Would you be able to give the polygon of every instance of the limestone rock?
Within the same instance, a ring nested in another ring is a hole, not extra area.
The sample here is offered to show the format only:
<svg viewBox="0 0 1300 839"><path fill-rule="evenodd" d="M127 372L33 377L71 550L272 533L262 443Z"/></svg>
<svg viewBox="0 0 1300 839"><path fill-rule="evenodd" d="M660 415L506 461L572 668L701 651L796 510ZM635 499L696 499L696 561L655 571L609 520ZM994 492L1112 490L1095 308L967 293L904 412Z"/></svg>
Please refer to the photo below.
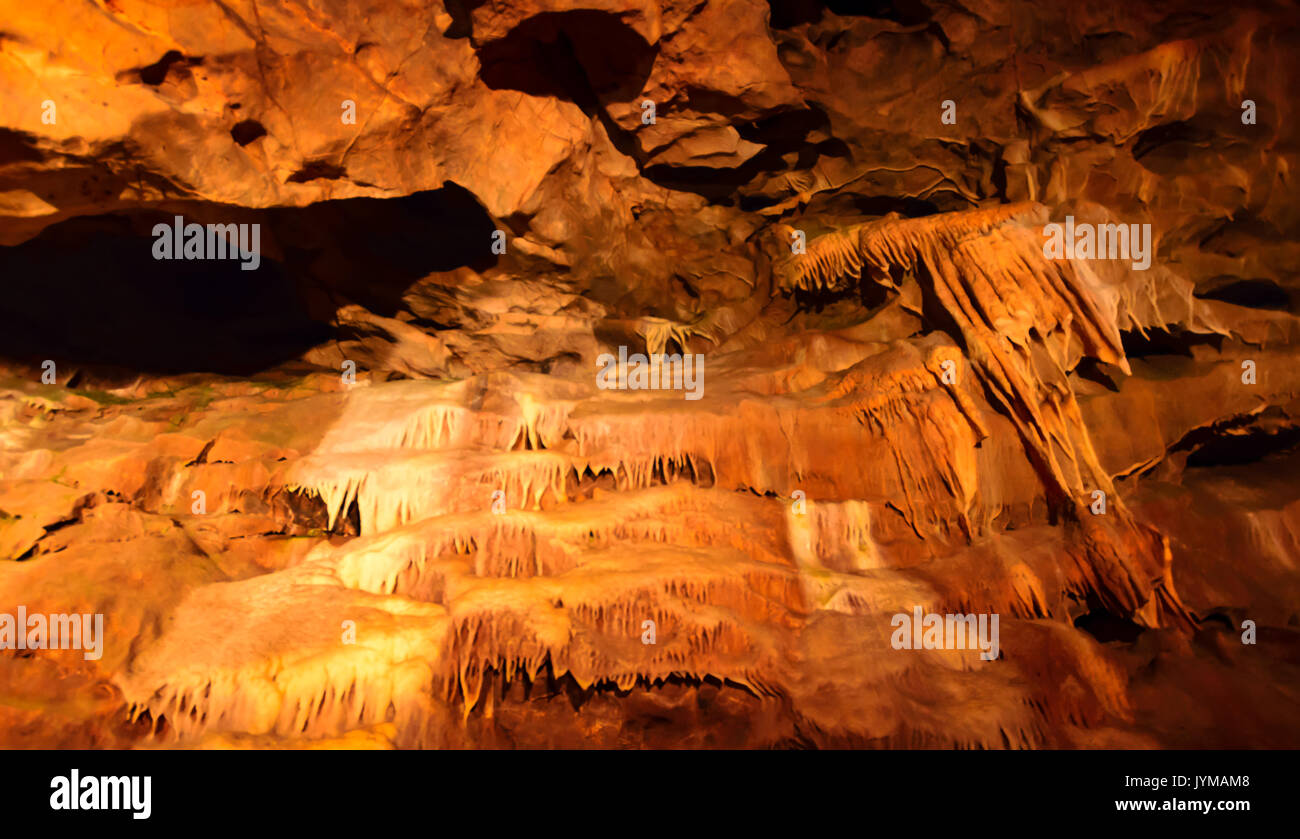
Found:
<svg viewBox="0 0 1300 839"><path fill-rule="evenodd" d="M354 748L517 746L862 747L1255 747L1295 745L1300 541L1299 213L1290 183L1299 147L1290 103L1300 34L1285 8L1112 3L1070 7L939 0L870 4L814 0L315 0L0 0L0 660L0 746ZM92 650L9 644L5 618L22 614L104 616ZM178 238L175 259L158 259L157 229L228 230ZM238 251L240 228L257 232L256 260Z"/></svg>

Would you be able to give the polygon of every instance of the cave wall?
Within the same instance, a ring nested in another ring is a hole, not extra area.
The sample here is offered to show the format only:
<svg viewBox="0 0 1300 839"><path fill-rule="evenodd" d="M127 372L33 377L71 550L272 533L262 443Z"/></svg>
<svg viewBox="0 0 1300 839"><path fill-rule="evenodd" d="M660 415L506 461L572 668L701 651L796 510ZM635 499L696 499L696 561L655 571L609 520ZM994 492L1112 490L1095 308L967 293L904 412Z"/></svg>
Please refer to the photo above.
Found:
<svg viewBox="0 0 1300 839"><path fill-rule="evenodd" d="M105 615L102 657L55 649L0 650L0 743L7 745L668 746L1296 746L1300 635L1297 314L1300 219L1290 182L1298 151L1289 98L1299 37L1293 5L764 0L230 0L0 0L0 610ZM893 618L914 612L999 615L1000 651L896 648ZM157 225L256 225L259 260L156 259ZM599 370L621 351L700 358L698 388L606 389ZM1145 258L1049 251L1050 230L1113 224L1150 232Z"/></svg>

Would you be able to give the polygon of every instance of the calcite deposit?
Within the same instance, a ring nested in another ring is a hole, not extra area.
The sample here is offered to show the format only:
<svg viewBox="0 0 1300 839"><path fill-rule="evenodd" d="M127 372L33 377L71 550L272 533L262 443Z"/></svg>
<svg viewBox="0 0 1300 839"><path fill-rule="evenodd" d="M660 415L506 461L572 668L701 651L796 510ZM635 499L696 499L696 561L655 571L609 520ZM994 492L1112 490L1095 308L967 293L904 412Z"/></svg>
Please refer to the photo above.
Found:
<svg viewBox="0 0 1300 839"><path fill-rule="evenodd" d="M941 0L0 0L0 747L1300 747L1300 206L1295 189L1300 18L1284 3L1024 3Z"/></svg>

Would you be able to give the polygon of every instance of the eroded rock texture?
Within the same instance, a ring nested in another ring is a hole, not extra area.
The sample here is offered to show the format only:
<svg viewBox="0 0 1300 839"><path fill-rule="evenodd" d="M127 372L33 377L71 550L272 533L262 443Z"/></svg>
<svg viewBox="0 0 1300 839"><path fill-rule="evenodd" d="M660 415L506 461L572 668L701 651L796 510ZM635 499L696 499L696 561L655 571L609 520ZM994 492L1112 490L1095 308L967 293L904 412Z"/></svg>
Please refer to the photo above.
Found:
<svg viewBox="0 0 1300 839"><path fill-rule="evenodd" d="M1300 210L1294 196L1297 21L1292 4L741 0L0 0L0 614L103 614L103 650L0 649L0 744L22 746L1253 746L1300 745L1300 370L1297 366ZM155 229L179 216L189 223L258 225L261 260L155 260ZM999 657L971 649L895 649L895 617L922 612L999 615ZM602 389L601 356L621 351L702 357L679 388ZM1150 225L1147 258L1049 252L1047 230L1068 225Z"/></svg>

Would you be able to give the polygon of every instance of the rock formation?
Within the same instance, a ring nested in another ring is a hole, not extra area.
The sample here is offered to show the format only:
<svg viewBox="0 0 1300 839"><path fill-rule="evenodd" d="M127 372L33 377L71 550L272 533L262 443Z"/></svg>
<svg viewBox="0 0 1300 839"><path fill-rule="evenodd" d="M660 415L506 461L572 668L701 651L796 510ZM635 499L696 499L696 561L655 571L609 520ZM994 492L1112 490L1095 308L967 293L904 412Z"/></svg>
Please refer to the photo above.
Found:
<svg viewBox="0 0 1300 839"><path fill-rule="evenodd" d="M0 746L333 747L599 746L882 747L1300 746L1300 278L1300 211L1291 182L1300 154L1289 102L1300 30L1287 4L1037 4L935 0L313 0L0 0L0 711ZM31 636L29 616L104 616L97 647L56 643L55 618Z"/></svg>

